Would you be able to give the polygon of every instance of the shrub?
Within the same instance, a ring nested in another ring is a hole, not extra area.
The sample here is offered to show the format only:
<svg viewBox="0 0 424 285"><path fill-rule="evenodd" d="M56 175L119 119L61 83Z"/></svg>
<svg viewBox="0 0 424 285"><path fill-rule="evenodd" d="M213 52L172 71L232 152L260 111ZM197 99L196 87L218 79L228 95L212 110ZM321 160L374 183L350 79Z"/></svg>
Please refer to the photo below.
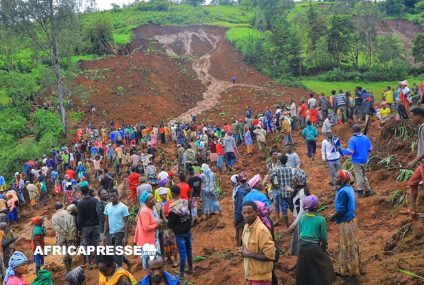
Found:
<svg viewBox="0 0 424 285"><path fill-rule="evenodd" d="M139 3L137 6L138 9L142 11L168 11L171 4L168 0L151 0L153 1Z"/></svg>
<svg viewBox="0 0 424 285"><path fill-rule="evenodd" d="M29 133L29 130L27 126L27 122L26 118L22 115L14 108L8 108L0 111L0 120L3 124L0 124L0 132L2 136L11 135L16 139L21 137Z"/></svg>
<svg viewBox="0 0 424 285"><path fill-rule="evenodd" d="M63 133L62 125L61 120L58 114L41 109L39 109L34 113L33 117L34 129L34 133L36 140L39 140L48 133L51 133L51 136L56 137L60 137Z"/></svg>
<svg viewBox="0 0 424 285"><path fill-rule="evenodd" d="M85 40L89 46L88 51L95 54L100 55L108 54L110 51L112 41L113 43L112 27L111 23L109 19L104 17L105 18L98 18L96 21L88 23L84 28L83 33L84 42Z"/></svg>
<svg viewBox="0 0 424 285"><path fill-rule="evenodd" d="M357 71L345 71L339 68L333 68L333 70L327 72L320 75L318 78L323 81L331 81L329 82L338 81L360 81L361 79L361 74Z"/></svg>
<svg viewBox="0 0 424 285"><path fill-rule="evenodd" d="M397 80L400 78L405 78L407 75L409 70L409 66L405 63L403 62L399 62L395 64L390 66L388 66L376 65L372 67L367 71L363 74L363 80L370 81L392 81Z"/></svg>

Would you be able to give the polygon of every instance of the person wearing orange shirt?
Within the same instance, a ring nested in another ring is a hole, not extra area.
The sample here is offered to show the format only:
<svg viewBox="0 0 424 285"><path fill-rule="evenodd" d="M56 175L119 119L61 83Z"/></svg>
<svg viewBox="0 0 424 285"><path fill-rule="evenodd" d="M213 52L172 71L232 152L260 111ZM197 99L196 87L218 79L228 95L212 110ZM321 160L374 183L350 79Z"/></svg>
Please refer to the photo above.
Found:
<svg viewBox="0 0 424 285"><path fill-rule="evenodd" d="M298 111L300 122L301 128L305 128L306 124L307 110L307 106L305 102L305 100L302 100L300 105Z"/></svg>

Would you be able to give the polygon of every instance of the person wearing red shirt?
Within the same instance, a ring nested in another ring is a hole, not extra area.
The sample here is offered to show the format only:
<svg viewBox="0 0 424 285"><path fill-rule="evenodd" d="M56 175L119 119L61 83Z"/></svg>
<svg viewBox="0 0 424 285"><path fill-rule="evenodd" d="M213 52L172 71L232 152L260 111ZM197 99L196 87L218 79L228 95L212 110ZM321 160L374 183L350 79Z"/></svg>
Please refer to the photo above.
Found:
<svg viewBox="0 0 424 285"><path fill-rule="evenodd" d="M75 176L75 171L70 168L68 168L65 173L67 175L72 179L70 180L75 179L76 179Z"/></svg>
<svg viewBox="0 0 424 285"><path fill-rule="evenodd" d="M225 133L226 133L231 131L231 126L226 123L225 122L224 128L223 128Z"/></svg>
<svg viewBox="0 0 424 285"><path fill-rule="evenodd" d="M259 125L259 120L257 116L256 115L253 121L253 126L255 126Z"/></svg>
<svg viewBox="0 0 424 285"><path fill-rule="evenodd" d="M136 190L139 183L140 176L141 176L140 174L136 172L136 168L134 167L131 168L131 173L128 178L129 185L130 191L130 196L133 201L136 201L137 197L137 192Z"/></svg>
<svg viewBox="0 0 424 285"><path fill-rule="evenodd" d="M224 150L222 142L219 139L216 143L217 162L217 165L220 172L221 173L223 172L223 168L224 154Z"/></svg>
<svg viewBox="0 0 424 285"><path fill-rule="evenodd" d="M179 176L180 183L177 184L177 185L180 189L180 198L183 199L188 200L189 196L190 188L189 184L186 181L186 177L184 173L180 173Z"/></svg>

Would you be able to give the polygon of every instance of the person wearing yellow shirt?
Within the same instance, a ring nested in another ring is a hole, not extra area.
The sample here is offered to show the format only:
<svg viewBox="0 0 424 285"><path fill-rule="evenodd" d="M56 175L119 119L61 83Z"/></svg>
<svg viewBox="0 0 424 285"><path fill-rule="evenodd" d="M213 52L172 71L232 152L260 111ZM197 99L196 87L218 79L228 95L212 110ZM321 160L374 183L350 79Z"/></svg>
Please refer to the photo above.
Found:
<svg viewBox="0 0 424 285"><path fill-rule="evenodd" d="M389 107L389 109L391 109L394 102L394 96L393 91L390 86L388 86L385 91L383 95L383 99Z"/></svg>
<svg viewBox="0 0 424 285"><path fill-rule="evenodd" d="M379 111L380 123L381 126L384 125L385 122L390 119L391 110L390 109L384 101L383 101L381 105L381 107Z"/></svg>

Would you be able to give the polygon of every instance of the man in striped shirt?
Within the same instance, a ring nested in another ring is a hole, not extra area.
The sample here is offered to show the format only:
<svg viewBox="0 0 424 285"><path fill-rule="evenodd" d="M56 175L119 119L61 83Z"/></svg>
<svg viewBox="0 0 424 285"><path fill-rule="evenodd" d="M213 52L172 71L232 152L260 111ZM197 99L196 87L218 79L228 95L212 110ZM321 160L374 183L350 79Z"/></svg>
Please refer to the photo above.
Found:
<svg viewBox="0 0 424 285"><path fill-rule="evenodd" d="M287 210L291 204L290 192L287 192L286 188L292 186L293 172L292 168L286 166L288 158L285 154L280 157L280 162L281 164L272 171L270 179L275 189L273 192L273 200L274 198L276 216L278 217L279 222L281 222L280 216L279 214L281 209L285 225L289 227L288 215Z"/></svg>

